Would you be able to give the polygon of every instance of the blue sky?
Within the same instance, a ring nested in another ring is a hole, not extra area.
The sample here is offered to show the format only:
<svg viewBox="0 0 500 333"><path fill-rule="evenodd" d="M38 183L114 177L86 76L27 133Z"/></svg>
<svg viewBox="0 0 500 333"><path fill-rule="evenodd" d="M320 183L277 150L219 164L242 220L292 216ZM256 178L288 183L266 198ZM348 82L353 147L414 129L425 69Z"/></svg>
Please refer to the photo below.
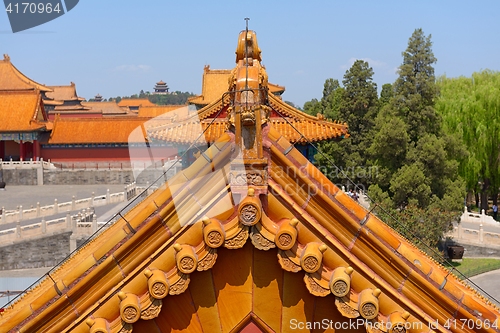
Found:
<svg viewBox="0 0 500 333"><path fill-rule="evenodd" d="M179 1L81 0L74 9L61 17L45 24L20 33L12 34L6 13L0 13L0 54L7 53L16 67L35 81L49 85L76 83L78 95L90 99L99 92L104 98L134 94L141 90L152 91L155 83L160 80L166 81L172 90L189 91L197 94L201 92L201 77L204 65L209 65L213 68L232 68L238 33L245 28L244 17L250 17L249 28L256 31L270 82L286 86L284 99L300 105L313 98L321 98L324 81L328 78L341 79L355 59L365 59L373 68L375 81L379 87L396 79L396 70L402 61L401 52L407 48L408 39L416 28L422 28L426 35L432 35L434 53L438 60L435 66L437 76L445 74L449 77L471 74L482 69L500 70L500 1L266 1Z"/></svg>

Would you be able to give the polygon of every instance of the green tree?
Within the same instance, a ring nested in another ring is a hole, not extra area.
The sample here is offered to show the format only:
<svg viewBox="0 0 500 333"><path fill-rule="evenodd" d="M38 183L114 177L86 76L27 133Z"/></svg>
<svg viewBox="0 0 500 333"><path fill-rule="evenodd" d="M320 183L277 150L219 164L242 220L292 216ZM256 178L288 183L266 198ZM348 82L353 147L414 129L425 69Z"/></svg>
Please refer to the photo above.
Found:
<svg viewBox="0 0 500 333"><path fill-rule="evenodd" d="M403 54L403 62L399 69L399 76L393 85L384 85L379 102L380 109L372 133L373 141L368 150L372 163L380 167L376 183L369 188L369 195L381 201L387 211L400 222L390 225L409 238L408 231L421 238L421 242L430 244L433 248L443 236L443 232L448 229L454 217L460 216L465 189L463 180L458 175L458 158L463 152L463 146L453 137L443 132L441 118L434 108L438 95L438 89L436 85L433 64L437 61L432 52L430 36L426 37L421 29L416 29L409 40L407 49Z"/></svg>
<svg viewBox="0 0 500 333"><path fill-rule="evenodd" d="M409 40L407 49L402 53L403 57L403 62L399 69L399 76L394 84L394 91L393 106L406 121L408 125L408 131L411 141L416 142L423 134L427 133L438 134L440 126L439 118L433 106L438 93L436 85L433 65L437 60L432 51L431 35L426 37L421 29L416 29Z"/></svg>
<svg viewBox="0 0 500 333"><path fill-rule="evenodd" d="M481 208L487 211L488 207L488 195L492 196L494 204L498 204L498 195L500 184L500 72L485 70L474 74L469 78L465 77L451 78L441 77L438 82L441 94L436 106L443 118L443 128L451 136L457 135L467 147L468 154L463 154L460 163L460 174L465 179L468 191L474 191L481 194Z"/></svg>
<svg viewBox="0 0 500 333"><path fill-rule="evenodd" d="M433 195L441 200L448 191L455 193L455 189L450 189L451 184L457 184L458 165L454 148L449 144L451 140L443 136L440 118L434 107L438 91L435 81L433 65L436 61L431 48L430 36L426 37L421 29L416 29L408 41L408 47L403 54L403 62L399 69L399 76L393 86L384 85L382 107L375 122L374 139L369 151L372 157L373 163L381 167L379 186L384 191L389 191L390 198L397 192L406 191L402 184L389 179L396 176L400 177L408 173L400 174L401 170L405 165L416 164L420 166ZM419 200L420 204L426 206L431 200ZM394 203L398 206L402 202L398 200Z"/></svg>
<svg viewBox="0 0 500 333"><path fill-rule="evenodd" d="M355 143L362 142L366 137L362 134L371 131L378 108L377 86L372 79L374 72L367 62L362 60L356 60L350 69L345 73L343 82L344 90L343 96L339 112L340 120L347 122L349 126L349 129Z"/></svg>
<svg viewBox="0 0 500 333"><path fill-rule="evenodd" d="M318 114L322 114L324 109L323 108L320 102L315 98L314 98L310 101L305 102L303 108L304 112L310 115L315 116Z"/></svg>
<svg viewBox="0 0 500 333"><path fill-rule="evenodd" d="M414 202L410 202L403 211L392 208L381 208L385 205L374 207L373 212L379 216L383 221L401 234L423 251L439 260L442 259L437 250L444 234L452 230L453 224L452 222L456 220L457 216L454 212L433 204L425 209L418 207ZM377 192L376 185L369 190L372 192ZM383 202L383 196L379 196L379 202ZM380 194L385 193L378 189ZM376 197L376 193L371 194Z"/></svg>
<svg viewBox="0 0 500 333"><path fill-rule="evenodd" d="M330 78L325 81L324 86L321 102L323 110L323 114L327 117L333 117L337 116L336 112L333 110L337 109L334 107L338 105L335 99L336 94L335 93L340 87L339 81L335 79Z"/></svg>
<svg viewBox="0 0 500 333"><path fill-rule="evenodd" d="M371 133L373 140L371 146L367 149L373 164L378 166L378 177L376 182L383 191L388 191L392 175L402 166L406 156L410 142L406 129L406 123L400 118L388 115L378 115L377 120L376 129Z"/></svg>
<svg viewBox="0 0 500 333"><path fill-rule="evenodd" d="M380 92L379 105L381 107L383 107L389 103L394 94L393 92L393 88L392 84L388 83L387 83L382 86L381 94Z"/></svg>
<svg viewBox="0 0 500 333"><path fill-rule="evenodd" d="M159 105L183 105L187 104L187 101L189 97L194 96L194 93L176 91L168 94L162 95L156 94L152 94L145 96L153 103Z"/></svg>
<svg viewBox="0 0 500 333"><path fill-rule="evenodd" d="M327 142L320 144L319 148L326 156L320 154L316 155L317 163L322 166L323 170L332 181L344 184L349 188L355 185L348 182L348 178L364 189L371 183L371 179L367 178L372 173L367 171L367 154L366 149L371 143L371 138L368 134L373 126L373 120L378 110L378 104L377 87L372 78L374 72L367 62L358 59L345 74L342 82L344 87L340 87L337 80L329 79L325 82L321 104L323 112L327 118L331 118L348 123L350 137L339 142ZM335 165L330 165L332 160Z"/></svg>

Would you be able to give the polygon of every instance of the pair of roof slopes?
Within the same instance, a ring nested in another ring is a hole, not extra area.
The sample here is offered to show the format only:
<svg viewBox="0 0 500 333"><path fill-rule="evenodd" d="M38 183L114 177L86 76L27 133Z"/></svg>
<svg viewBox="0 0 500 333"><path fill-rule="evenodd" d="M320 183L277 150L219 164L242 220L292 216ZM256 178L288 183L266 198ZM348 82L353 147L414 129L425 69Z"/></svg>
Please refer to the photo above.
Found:
<svg viewBox="0 0 500 333"><path fill-rule="evenodd" d="M236 147L232 134L224 134L190 167L176 176L76 253L36 287L0 315L0 332L120 332L143 331L160 333L185 330L192 332L232 332L250 317L268 332L289 332L292 318L305 322L323 316L335 322L363 319L363 332L379 332L369 327L385 327L383 323L391 322L398 330L380 332L499 332L492 327L500 315L497 309L359 205L334 185L269 124L264 139L269 166L266 191L257 196L250 183L247 196L235 201L231 198L234 186L239 186L238 177L220 177L231 172L231 155ZM473 325L444 327L448 320L471 321ZM259 187L263 179L249 178ZM406 325L420 328L415 330L405 329ZM249 241L256 249L249 249Z"/></svg>
<svg viewBox="0 0 500 333"><path fill-rule="evenodd" d="M53 91L46 92L45 96L48 98L43 102L49 105L51 104L60 105L61 102L64 103L64 101L84 101L85 99L77 95L76 90L76 86L72 81L69 85L65 85L51 86L47 87Z"/></svg>
<svg viewBox="0 0 500 333"><path fill-rule="evenodd" d="M27 90L38 90L42 92L50 92L53 90L48 87L42 84L36 82L30 79L23 74L10 62L10 57L4 53L4 59L0 61L0 91Z"/></svg>
<svg viewBox="0 0 500 333"><path fill-rule="evenodd" d="M49 144L92 143L129 143L129 135L134 128L143 126L148 135L143 139L149 142L149 138L161 141L184 144L192 144L205 130L203 141L199 144L212 143L224 133L227 127L224 119L212 119L217 113L229 105L220 98L216 102L196 112L189 113L188 106L166 106L140 107L138 117L132 117L100 119L73 119L59 118L55 120ZM270 121L276 129L290 141L294 143L303 143L348 137L347 125L324 120L320 117L314 117L306 114L290 106L274 96L270 95L271 107L286 118L272 117ZM104 102L95 102L97 106ZM304 138L300 133L307 135Z"/></svg>
<svg viewBox="0 0 500 333"><path fill-rule="evenodd" d="M277 96L270 94L269 99L271 109L280 116L270 117L269 120L274 127L291 142L296 143L303 143L334 139L345 138L349 136L347 124L334 122L326 120L320 115L314 117L304 113L285 103ZM155 124L156 126L147 128L150 137L157 140L180 143L192 143L204 132L205 141L211 143L224 134L227 128L227 122L224 118L212 119L218 115L225 112L229 105L229 99L220 97L211 104L190 115L184 119L178 119L174 122L166 122L162 127L161 122Z"/></svg>

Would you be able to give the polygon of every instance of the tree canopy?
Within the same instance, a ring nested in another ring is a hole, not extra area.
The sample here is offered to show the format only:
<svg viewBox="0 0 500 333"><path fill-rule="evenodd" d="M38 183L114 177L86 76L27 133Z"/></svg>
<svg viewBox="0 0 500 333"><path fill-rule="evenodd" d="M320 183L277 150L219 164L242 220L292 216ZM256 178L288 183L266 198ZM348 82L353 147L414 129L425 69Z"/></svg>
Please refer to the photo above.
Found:
<svg viewBox="0 0 500 333"><path fill-rule="evenodd" d="M458 172L460 158L465 152L464 146L458 138L443 130L443 121L434 107L439 94L433 67L437 60L432 51L431 35L426 36L421 29L416 29L409 39L407 48L402 54L403 60L398 72L398 79L392 84L383 84L379 99L377 95L377 86L373 81L373 70L366 61L357 60L345 74L341 85L337 79L326 79L321 100L314 99L304 105L304 110L311 114L322 113L325 117L347 122L351 137L339 142L326 142L319 145L320 154L316 154L316 162L323 172L335 183L368 190L369 196L379 204L373 211L383 216L386 222L407 237L413 239L424 250L428 250L423 243L435 248L445 232L451 228L454 217L458 217L462 209L465 192L464 183ZM365 173L359 171L368 168L373 172Z"/></svg>
<svg viewBox="0 0 500 333"><path fill-rule="evenodd" d="M134 94L130 96L120 96L113 98L109 98L110 102L112 99L118 103L123 99L132 99L145 98L149 99L153 103L159 105L183 105L187 104L188 97L196 96L192 93L188 92L184 92L178 91L166 94L152 94L149 92L144 92L142 89L139 94Z"/></svg>
<svg viewBox="0 0 500 333"><path fill-rule="evenodd" d="M438 79L438 83L441 93L436 106L443 118L443 127L446 133L457 136L466 146L468 153L461 156L459 169L461 176L465 179L468 190L481 193L481 203L482 209L488 210L488 195L492 196L494 204L497 204L500 181L500 72L485 70L474 74L470 77L448 78L444 76Z"/></svg>
<svg viewBox="0 0 500 333"><path fill-rule="evenodd" d="M319 148L324 154L316 155L317 163L325 174L329 175L331 180L339 184L343 184L351 188L354 187L346 181L348 177L356 181L356 185L365 189L370 183L370 179L366 176L371 174L366 164L367 156L366 149L371 143L370 131L373 126L373 120L378 110L377 86L373 81L373 70L366 61L356 60L351 67L345 74L341 87L338 80L329 78L325 82L321 101L313 100L304 105L305 111L313 115L319 113L323 114L326 118L333 119L348 123L350 137L339 142L327 142L319 144ZM334 161L335 165L331 165L330 161Z"/></svg>

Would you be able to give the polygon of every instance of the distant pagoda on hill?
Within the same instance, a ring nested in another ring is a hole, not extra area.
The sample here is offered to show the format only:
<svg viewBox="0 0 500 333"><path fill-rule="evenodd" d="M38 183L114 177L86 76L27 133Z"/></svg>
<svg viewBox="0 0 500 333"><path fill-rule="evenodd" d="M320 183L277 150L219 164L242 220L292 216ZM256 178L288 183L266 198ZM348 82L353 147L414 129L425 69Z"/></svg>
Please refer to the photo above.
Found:
<svg viewBox="0 0 500 333"><path fill-rule="evenodd" d="M152 94L165 95L169 93L169 88L166 82L164 82L161 80L158 82L157 82L154 88L154 93Z"/></svg>

